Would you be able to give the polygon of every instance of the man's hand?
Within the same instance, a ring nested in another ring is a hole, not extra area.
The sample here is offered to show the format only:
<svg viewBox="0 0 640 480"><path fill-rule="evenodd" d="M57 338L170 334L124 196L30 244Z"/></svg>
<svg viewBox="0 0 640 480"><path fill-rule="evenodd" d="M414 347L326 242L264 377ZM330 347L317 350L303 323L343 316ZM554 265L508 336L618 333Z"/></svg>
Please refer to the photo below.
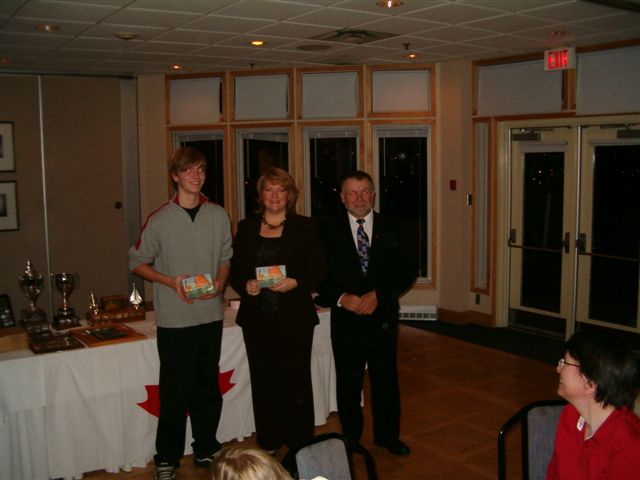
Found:
<svg viewBox="0 0 640 480"><path fill-rule="evenodd" d="M190 277L190 275L183 274L185 275L179 275L171 278L170 282L170 286L175 290L179 298L186 303L192 304L193 300L187 298L182 283L182 279Z"/></svg>
<svg viewBox="0 0 640 480"><path fill-rule="evenodd" d="M357 309L354 313L362 315L371 315L376 309L378 305L376 292L373 290L365 294L360 297L360 302Z"/></svg>
<svg viewBox="0 0 640 480"><path fill-rule="evenodd" d="M342 296L341 301L342 307L358 315L371 315L377 307L377 297L375 291L371 291L362 296L346 293Z"/></svg>
<svg viewBox="0 0 640 480"><path fill-rule="evenodd" d="M253 279L247 281L245 289L250 296L255 296L259 294L260 292L260 288L258 284L257 280Z"/></svg>

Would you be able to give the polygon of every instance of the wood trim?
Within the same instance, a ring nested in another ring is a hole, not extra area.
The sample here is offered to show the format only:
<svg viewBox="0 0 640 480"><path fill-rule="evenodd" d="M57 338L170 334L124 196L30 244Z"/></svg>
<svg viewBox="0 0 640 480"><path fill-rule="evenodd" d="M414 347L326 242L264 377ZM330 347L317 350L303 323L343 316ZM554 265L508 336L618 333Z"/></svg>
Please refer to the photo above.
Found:
<svg viewBox="0 0 640 480"><path fill-rule="evenodd" d="M453 324L460 325L468 323L471 323L489 327L495 327L492 315L471 310L460 312L446 309L438 308L438 321L441 321Z"/></svg>

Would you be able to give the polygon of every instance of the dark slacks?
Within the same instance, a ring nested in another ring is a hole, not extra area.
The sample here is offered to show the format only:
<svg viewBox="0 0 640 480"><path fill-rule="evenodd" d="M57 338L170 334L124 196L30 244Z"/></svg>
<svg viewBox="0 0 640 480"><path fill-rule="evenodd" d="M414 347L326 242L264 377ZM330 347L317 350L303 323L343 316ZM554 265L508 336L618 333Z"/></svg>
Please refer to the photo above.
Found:
<svg viewBox="0 0 640 480"><path fill-rule="evenodd" d="M216 435L222 408L222 396L219 389L218 378L223 322L218 321L196 326L183 328L157 328L157 342L160 361L160 380L159 384L160 412L156 437L156 449L155 462L169 462L177 466L184 452L187 414L190 416L193 438L192 444L195 456L202 457L210 455L220 448Z"/></svg>
<svg viewBox="0 0 640 480"><path fill-rule="evenodd" d="M344 435L352 441L360 441L363 429L363 414L361 402L365 371L365 365L368 370L371 393L370 401L373 420L374 442L382 444L398 440L400 430L400 398L397 371L397 323L383 323L357 336L344 337L332 335L332 343L336 368L338 413Z"/></svg>
<svg viewBox="0 0 640 480"><path fill-rule="evenodd" d="M276 449L285 444L289 447L293 447L312 438L314 431L314 411L311 375L311 355L314 327L301 331L291 332L284 326L280 328L268 328L269 324L274 325L266 318L262 318L267 328L253 326L243 327L243 333L250 370L254 416L256 428L256 439L259 446L266 450Z"/></svg>

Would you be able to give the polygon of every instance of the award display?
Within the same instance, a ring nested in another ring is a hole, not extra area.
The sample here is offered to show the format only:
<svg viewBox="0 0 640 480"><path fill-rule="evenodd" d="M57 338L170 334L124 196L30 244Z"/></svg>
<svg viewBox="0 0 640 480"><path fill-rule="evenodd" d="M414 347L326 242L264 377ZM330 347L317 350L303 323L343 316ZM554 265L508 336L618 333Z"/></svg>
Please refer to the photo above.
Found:
<svg viewBox="0 0 640 480"><path fill-rule="evenodd" d="M268 266L256 267L256 279L260 288L264 288L269 287L278 283L281 279L286 277L286 265L274 265L272 266Z"/></svg>
<svg viewBox="0 0 640 480"><path fill-rule="evenodd" d="M22 291L28 299L29 303L28 307L21 310L21 322L28 333L36 333L48 330L48 323L46 317L46 313L36 305L36 301L43 288L43 276L37 273L30 260L27 260L24 272L18 278L19 284Z"/></svg>
<svg viewBox="0 0 640 480"><path fill-rule="evenodd" d="M52 274L56 288L62 296L62 304L58 309L54 317L53 327L57 329L65 329L79 326L79 321L76 316L75 311L70 305L69 298L75 287L76 280L73 274L69 273L61 273L57 274Z"/></svg>
<svg viewBox="0 0 640 480"><path fill-rule="evenodd" d="M99 305L94 296L91 297L89 307L86 316L88 324L94 326L106 325L114 323L125 322L141 321L146 319L146 310L143 304L141 297L134 284L132 292L127 301L127 296L121 295L113 295L102 297Z"/></svg>
<svg viewBox="0 0 640 480"><path fill-rule="evenodd" d="M195 299L207 295L212 294L216 292L215 287L210 274L208 273L198 275L182 279L182 283L186 297L190 299Z"/></svg>

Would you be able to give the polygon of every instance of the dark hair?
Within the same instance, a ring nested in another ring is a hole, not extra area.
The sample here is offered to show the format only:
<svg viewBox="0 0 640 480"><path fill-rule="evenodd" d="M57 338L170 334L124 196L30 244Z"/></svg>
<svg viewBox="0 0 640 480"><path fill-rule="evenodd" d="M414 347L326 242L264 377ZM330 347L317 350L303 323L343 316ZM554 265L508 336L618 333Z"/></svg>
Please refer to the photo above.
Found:
<svg viewBox="0 0 640 480"><path fill-rule="evenodd" d="M261 201L262 192L268 182L277 184L283 187L288 192L287 205L287 213L296 213L296 203L298 196L298 191L293 178L289 173L282 169L275 167L268 167L258 180L256 186L258 197L258 213L264 213L264 206Z"/></svg>
<svg viewBox="0 0 640 480"><path fill-rule="evenodd" d="M352 179L360 181L363 180L367 180L370 184L373 190L375 187L373 179L368 173L360 170L353 170L342 175L340 179L340 189L342 190L344 184L347 180Z"/></svg>
<svg viewBox="0 0 640 480"><path fill-rule="evenodd" d="M173 174L176 174L196 165L202 165L206 169L207 165L206 158L200 150L192 147L181 147L176 149L169 163L169 173L174 189L177 189L177 183L173 179Z"/></svg>
<svg viewBox="0 0 640 480"><path fill-rule="evenodd" d="M637 392L639 381L638 361L632 356L631 348L619 339L606 332L580 332L573 335L566 343L565 352L579 362L579 368L582 374L596 386L595 400L605 406L612 405L618 408L626 406L632 409Z"/></svg>

